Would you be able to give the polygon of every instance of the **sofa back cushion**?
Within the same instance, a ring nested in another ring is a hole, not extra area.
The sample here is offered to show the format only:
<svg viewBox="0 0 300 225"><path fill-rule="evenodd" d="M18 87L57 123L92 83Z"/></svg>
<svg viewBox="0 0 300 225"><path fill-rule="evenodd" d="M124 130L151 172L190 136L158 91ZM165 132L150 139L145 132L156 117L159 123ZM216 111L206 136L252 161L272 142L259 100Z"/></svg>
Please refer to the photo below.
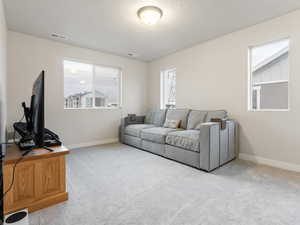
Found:
<svg viewBox="0 0 300 225"><path fill-rule="evenodd" d="M213 111L208 111L205 121L206 122L210 122L211 120L211 119L215 118L222 119L226 119L228 117L227 112L228 111L222 110L217 110Z"/></svg>
<svg viewBox="0 0 300 225"><path fill-rule="evenodd" d="M165 122L166 110L152 110L148 112L145 119L145 124L154 124L156 126L163 126L164 122Z"/></svg>
<svg viewBox="0 0 300 225"><path fill-rule="evenodd" d="M187 127L187 118L190 110L188 109L170 109L167 111L166 118L168 120L181 120L179 128L186 129Z"/></svg>
<svg viewBox="0 0 300 225"><path fill-rule="evenodd" d="M205 122L206 116L207 118L208 111L194 110L192 110L189 114L188 118L187 127L188 130L196 129L197 125L198 125Z"/></svg>

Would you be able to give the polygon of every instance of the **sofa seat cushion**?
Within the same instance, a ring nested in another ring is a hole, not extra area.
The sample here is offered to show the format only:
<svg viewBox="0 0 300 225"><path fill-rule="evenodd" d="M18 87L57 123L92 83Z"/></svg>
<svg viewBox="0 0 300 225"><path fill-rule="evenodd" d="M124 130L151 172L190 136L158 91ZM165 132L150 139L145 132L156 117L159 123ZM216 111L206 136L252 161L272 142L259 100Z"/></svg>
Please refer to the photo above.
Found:
<svg viewBox="0 0 300 225"><path fill-rule="evenodd" d="M198 130L186 130L184 131L179 131L173 132L168 134L166 138L166 143L170 145L182 148L188 150L198 152L200 151L200 131Z"/></svg>
<svg viewBox="0 0 300 225"><path fill-rule="evenodd" d="M156 143L165 144L165 140L167 135L171 132L174 132L179 130L177 129L168 128L160 127L155 127L153 128L145 129L141 131L141 138L144 140L151 141Z"/></svg>
<svg viewBox="0 0 300 225"><path fill-rule="evenodd" d="M152 128L156 126L152 124L132 124L134 125L130 125L126 126L124 133L128 135L136 137L140 137L142 129L143 131L143 129Z"/></svg>

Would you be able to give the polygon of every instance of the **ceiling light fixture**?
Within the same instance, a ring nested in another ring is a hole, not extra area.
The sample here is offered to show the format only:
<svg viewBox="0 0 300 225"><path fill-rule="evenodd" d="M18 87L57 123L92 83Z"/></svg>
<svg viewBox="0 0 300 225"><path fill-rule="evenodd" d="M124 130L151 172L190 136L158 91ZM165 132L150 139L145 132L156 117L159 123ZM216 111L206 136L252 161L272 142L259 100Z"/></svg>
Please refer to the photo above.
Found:
<svg viewBox="0 0 300 225"><path fill-rule="evenodd" d="M149 25L153 25L157 23L159 21L163 14L163 11L159 8L155 6L145 6L141 8L137 11L138 18L139 17L143 23Z"/></svg>

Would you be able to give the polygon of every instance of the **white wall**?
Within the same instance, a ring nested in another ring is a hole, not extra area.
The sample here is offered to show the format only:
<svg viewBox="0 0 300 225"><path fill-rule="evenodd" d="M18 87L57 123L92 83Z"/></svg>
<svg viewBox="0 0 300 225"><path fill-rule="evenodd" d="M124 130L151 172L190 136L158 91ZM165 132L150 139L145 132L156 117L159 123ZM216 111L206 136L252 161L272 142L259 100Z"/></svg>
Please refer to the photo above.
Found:
<svg viewBox="0 0 300 225"><path fill-rule="evenodd" d="M5 18L2 0L0 0L0 142L4 142L5 140L5 136L6 116L6 54L6 39L7 31Z"/></svg>
<svg viewBox="0 0 300 225"><path fill-rule="evenodd" d="M166 68L177 67L177 107L184 107L196 109L227 109L231 117L237 120L240 124L240 152L271 159L291 163L300 164L300 54L300 10L284 16L222 37L193 47L176 53L152 62L149 66L148 91L149 89L149 107L159 107L159 94L160 90L159 79L160 70ZM256 45L279 39L291 37L290 56L290 104L291 110L288 112L247 112L248 47L251 45Z"/></svg>
<svg viewBox="0 0 300 225"><path fill-rule="evenodd" d="M33 83L42 69L46 71L46 108L45 112L46 122L46 127L54 131L59 134L66 145L94 142L115 138L117 138L118 128L122 114L133 113L141 114L145 112L147 97L146 85L147 79L147 64L139 61L127 58L76 47L19 33L8 31L8 127L12 128L12 123L21 118L22 114L21 102L25 100L29 103ZM63 66L62 62L64 57L76 59L86 62L102 65L121 67L123 72L123 106L122 110L85 109L73 110L64 110L63 73Z"/></svg>

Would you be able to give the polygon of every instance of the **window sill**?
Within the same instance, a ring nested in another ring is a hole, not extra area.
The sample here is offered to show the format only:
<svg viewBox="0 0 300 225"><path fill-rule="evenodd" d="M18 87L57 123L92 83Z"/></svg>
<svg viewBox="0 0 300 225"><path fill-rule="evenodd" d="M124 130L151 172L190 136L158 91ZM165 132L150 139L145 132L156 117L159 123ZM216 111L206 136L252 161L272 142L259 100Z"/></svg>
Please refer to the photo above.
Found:
<svg viewBox="0 0 300 225"><path fill-rule="evenodd" d="M122 109L121 105L120 107L98 107L82 108L64 108L64 110L118 110Z"/></svg>
<svg viewBox="0 0 300 225"><path fill-rule="evenodd" d="M252 112L288 112L291 110L289 109L261 109L257 110L251 109L247 111Z"/></svg>

